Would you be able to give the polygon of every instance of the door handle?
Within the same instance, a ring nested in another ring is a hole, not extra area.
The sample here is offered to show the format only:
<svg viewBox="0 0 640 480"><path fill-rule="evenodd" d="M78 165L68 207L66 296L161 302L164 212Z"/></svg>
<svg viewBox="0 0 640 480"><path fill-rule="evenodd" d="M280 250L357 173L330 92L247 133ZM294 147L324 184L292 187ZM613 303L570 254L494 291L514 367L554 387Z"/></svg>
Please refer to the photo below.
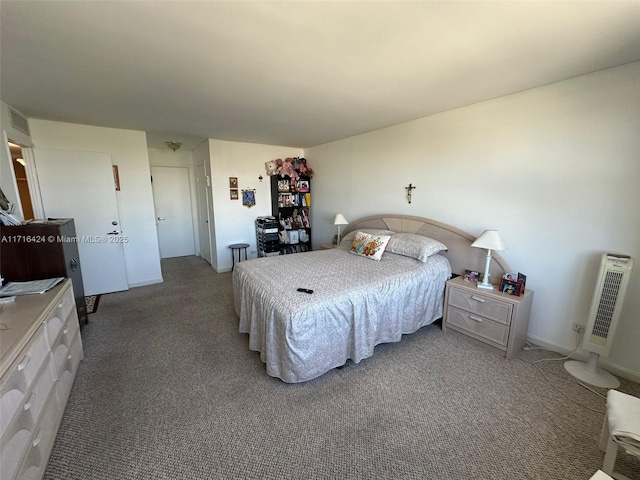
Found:
<svg viewBox="0 0 640 480"><path fill-rule="evenodd" d="M165 217L157 217L158 222L159 221L161 221L165 220Z"/></svg>
<svg viewBox="0 0 640 480"><path fill-rule="evenodd" d="M120 232L116 230L113 231L108 233L108 235L118 235Z"/></svg>

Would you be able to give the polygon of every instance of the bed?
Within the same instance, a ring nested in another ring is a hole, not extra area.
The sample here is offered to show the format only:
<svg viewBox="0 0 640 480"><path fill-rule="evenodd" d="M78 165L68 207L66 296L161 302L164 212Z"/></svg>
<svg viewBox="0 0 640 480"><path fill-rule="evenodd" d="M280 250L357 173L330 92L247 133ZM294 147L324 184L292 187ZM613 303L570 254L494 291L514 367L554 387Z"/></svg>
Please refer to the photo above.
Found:
<svg viewBox="0 0 640 480"><path fill-rule="evenodd" d="M425 218L399 215L376 215L352 222L344 233L343 240L337 248L289 255L253 259L237 264L233 272L234 307L239 319L239 331L249 335L249 349L259 352L268 374L290 384L308 381L351 360L356 363L373 355L375 346L382 343L399 342L403 334L410 334L442 317L445 281L453 274L460 274L466 269L482 271L484 267L485 251L469 247L476 238L454 227ZM357 232L366 232L375 236L405 234L403 238L424 240L432 250L422 251L420 260L411 252L399 247L401 235L392 246L391 239L379 261L349 252L352 241ZM490 269L492 278L499 278L509 267L500 256L494 254ZM298 288L314 291L307 294ZM438 243L447 249L439 250Z"/></svg>

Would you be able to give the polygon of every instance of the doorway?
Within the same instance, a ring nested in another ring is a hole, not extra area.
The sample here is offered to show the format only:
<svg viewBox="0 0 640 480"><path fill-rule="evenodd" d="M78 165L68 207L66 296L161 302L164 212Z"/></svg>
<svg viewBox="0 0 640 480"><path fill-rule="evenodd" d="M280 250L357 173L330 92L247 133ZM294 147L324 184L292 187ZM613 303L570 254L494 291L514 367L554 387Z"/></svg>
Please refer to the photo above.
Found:
<svg viewBox="0 0 640 480"><path fill-rule="evenodd" d="M192 216L191 192L189 174L189 169L184 167L151 166L153 196L156 215L156 222L161 258L168 258L195 255L195 240Z"/></svg>
<svg viewBox="0 0 640 480"><path fill-rule="evenodd" d="M34 211L31 199L31 195L26 170L26 164L21 146L10 141L9 140L8 144L15 177L18 189L18 193L23 211L23 216L25 220L32 220L35 218Z"/></svg>
<svg viewBox="0 0 640 480"><path fill-rule="evenodd" d="M46 217L61 218L74 218L75 222L85 295L94 295L129 290L124 253L124 245L128 239L120 223L113 168L110 153L33 149L43 208Z"/></svg>

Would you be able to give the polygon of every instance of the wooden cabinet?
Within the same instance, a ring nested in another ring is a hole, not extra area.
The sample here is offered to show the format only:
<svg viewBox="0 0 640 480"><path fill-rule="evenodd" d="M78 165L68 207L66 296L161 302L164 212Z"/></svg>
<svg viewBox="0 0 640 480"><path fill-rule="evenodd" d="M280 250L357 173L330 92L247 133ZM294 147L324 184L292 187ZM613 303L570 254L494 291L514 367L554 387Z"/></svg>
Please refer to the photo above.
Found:
<svg viewBox="0 0 640 480"><path fill-rule="evenodd" d="M87 322L87 315L80 260L78 250L78 240L73 219L51 219L45 222L39 223L34 222L23 226L8 226L0 225L0 239L1 257L0 270L5 281L25 281L59 277L66 277L72 280L77 313L81 325Z"/></svg>
<svg viewBox="0 0 640 480"><path fill-rule="evenodd" d="M7 327L0 338L0 412L0 478L8 480L29 478L34 479L42 478L83 352L79 326L71 283L69 279L45 294L17 296L14 303L3 306L2 323Z"/></svg>
<svg viewBox="0 0 640 480"><path fill-rule="evenodd" d="M497 290L485 290L477 288L477 284L473 282L465 282L461 276L448 281L446 285L445 302L445 309L443 323L443 330L450 328L478 340L499 350L510 360L525 344L532 301L534 292L527 289L522 296L507 295Z"/></svg>
<svg viewBox="0 0 640 480"><path fill-rule="evenodd" d="M271 184L272 213L279 225L279 238L280 254L286 254L303 252L311 250L311 177L301 177L295 180L287 176L271 175Z"/></svg>

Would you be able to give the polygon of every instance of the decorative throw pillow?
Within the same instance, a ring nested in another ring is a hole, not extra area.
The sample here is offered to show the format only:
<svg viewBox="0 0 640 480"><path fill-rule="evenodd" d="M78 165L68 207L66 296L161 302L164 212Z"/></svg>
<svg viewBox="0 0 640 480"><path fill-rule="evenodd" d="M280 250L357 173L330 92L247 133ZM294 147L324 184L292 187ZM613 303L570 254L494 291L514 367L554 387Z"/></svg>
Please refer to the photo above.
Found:
<svg viewBox="0 0 640 480"><path fill-rule="evenodd" d="M375 235L392 235L396 233L390 230L378 229L361 229L359 230L350 232L341 238L340 245L346 245L349 249L356 235L356 233L360 232Z"/></svg>
<svg viewBox="0 0 640 480"><path fill-rule="evenodd" d="M392 237L389 235L375 235L358 231L356 234L351 246L350 252L359 255L379 261L381 258L387 244Z"/></svg>
<svg viewBox="0 0 640 480"><path fill-rule="evenodd" d="M419 260L425 262L429 256L447 249L446 245L434 239L417 234L405 233L398 233L392 236L387 246L387 251L398 254L411 257Z"/></svg>

